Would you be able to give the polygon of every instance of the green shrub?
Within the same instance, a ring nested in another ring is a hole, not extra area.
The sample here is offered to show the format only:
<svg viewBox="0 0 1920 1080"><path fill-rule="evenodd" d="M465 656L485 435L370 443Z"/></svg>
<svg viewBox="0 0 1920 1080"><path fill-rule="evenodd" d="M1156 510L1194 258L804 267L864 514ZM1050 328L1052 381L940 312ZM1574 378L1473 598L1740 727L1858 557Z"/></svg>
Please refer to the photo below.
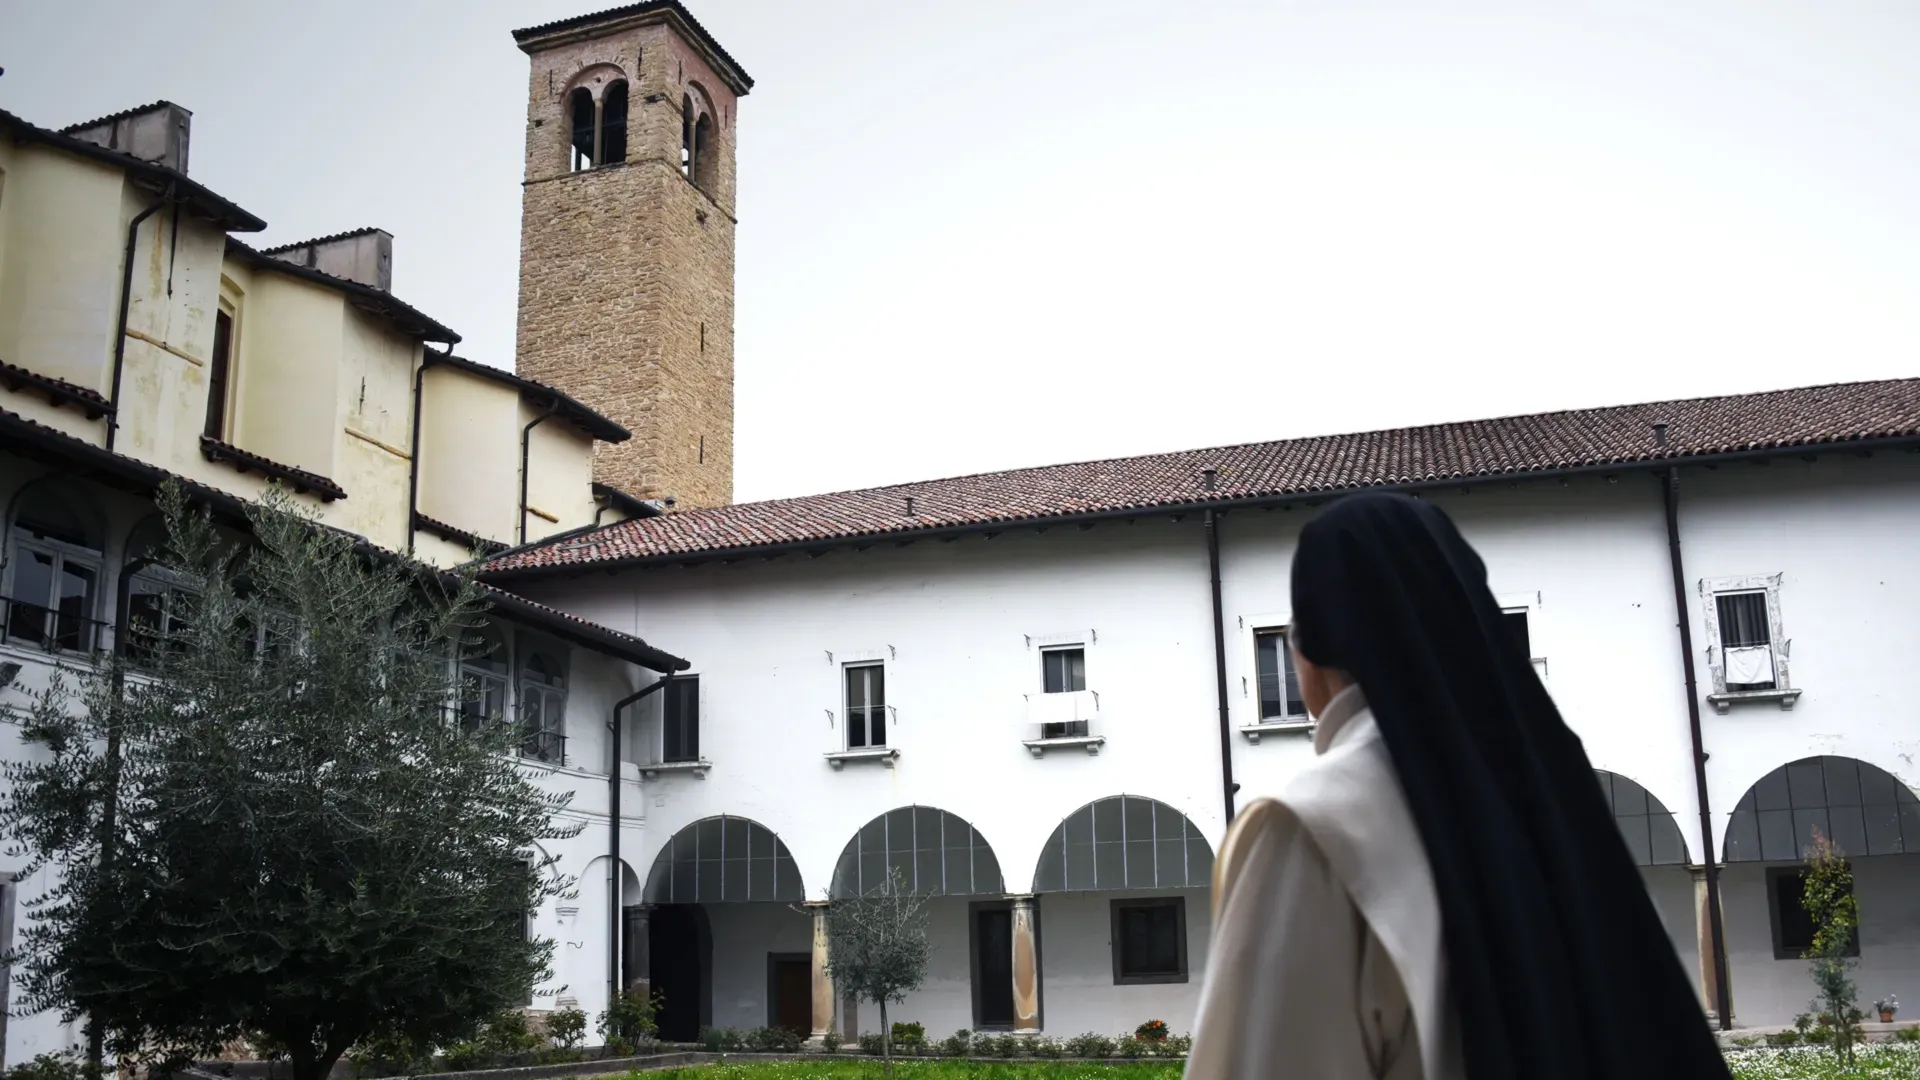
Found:
<svg viewBox="0 0 1920 1080"><path fill-rule="evenodd" d="M891 1026L891 1040L897 1046L916 1046L925 1043L925 1030L922 1024L915 1022L894 1022Z"/></svg>
<svg viewBox="0 0 1920 1080"><path fill-rule="evenodd" d="M1033 1057L1045 1059L1057 1059L1062 1057L1064 1053L1064 1047L1059 1041L1042 1036L1030 1039L1028 1043L1028 1051Z"/></svg>
<svg viewBox="0 0 1920 1080"><path fill-rule="evenodd" d="M506 1058L529 1053L541 1048L546 1041L543 1037L532 1032L526 1013L518 1009L509 1009L498 1013L483 1024L476 1042L481 1053L491 1059Z"/></svg>
<svg viewBox="0 0 1920 1080"><path fill-rule="evenodd" d="M487 1054L475 1040L462 1040L445 1047L441 1055L447 1071L467 1071L477 1069L488 1063Z"/></svg>
<svg viewBox="0 0 1920 1080"><path fill-rule="evenodd" d="M1113 1040L1105 1036L1090 1032L1071 1038L1066 1045L1067 1056L1078 1058L1103 1059L1113 1056L1115 1048Z"/></svg>
<svg viewBox="0 0 1920 1080"><path fill-rule="evenodd" d="M1179 1036L1169 1036L1164 1043L1164 1053L1175 1056L1185 1056L1191 1052L1192 1037L1184 1034Z"/></svg>
<svg viewBox="0 0 1920 1080"><path fill-rule="evenodd" d="M1166 1022L1156 1019L1150 1019L1137 1027L1134 1032L1134 1037L1143 1041L1156 1042L1165 1040L1171 1034Z"/></svg>
<svg viewBox="0 0 1920 1080"><path fill-rule="evenodd" d="M1905 1043L1920 1042L1920 1028L1910 1027L1896 1029L1893 1034L1895 1040Z"/></svg>
<svg viewBox="0 0 1920 1080"><path fill-rule="evenodd" d="M937 1048L941 1056L953 1058L963 1058L968 1056L972 1047L972 1033L967 1029L961 1029L953 1035L941 1041Z"/></svg>
<svg viewBox="0 0 1920 1080"><path fill-rule="evenodd" d="M613 999L599 1017L598 1027L607 1044L619 1043L628 1047L636 1046L652 1039L657 1031L657 1012L662 999L660 995L650 996L632 991L616 991Z"/></svg>
<svg viewBox="0 0 1920 1080"><path fill-rule="evenodd" d="M789 1029L778 1027L761 1027L745 1034L742 1038L746 1048L757 1052L774 1053L793 1053L799 1051L803 1041L802 1037Z"/></svg>
<svg viewBox="0 0 1920 1080"><path fill-rule="evenodd" d="M1835 1029L1829 1025L1821 1025L1806 1034L1804 1038L1806 1042L1816 1045L1827 1045L1833 1042L1835 1035Z"/></svg>
<svg viewBox="0 0 1920 1080"><path fill-rule="evenodd" d="M558 1048L569 1050L578 1047L585 1037L587 1018L583 1011L569 1007L556 1010L546 1018L546 1032Z"/></svg>
<svg viewBox="0 0 1920 1080"><path fill-rule="evenodd" d="M858 1038L858 1047L862 1053L879 1057L883 1052L883 1041L880 1033L861 1033Z"/></svg>
<svg viewBox="0 0 1920 1080"><path fill-rule="evenodd" d="M1153 1051L1148 1042L1133 1035L1129 1034L1120 1036L1115 1042L1115 1051L1118 1057L1129 1059L1135 1059L1147 1056Z"/></svg>
<svg viewBox="0 0 1920 1080"><path fill-rule="evenodd" d="M428 1070L433 1050L404 1036L388 1033L363 1040L349 1050L347 1057L355 1076L364 1078L405 1075Z"/></svg>
<svg viewBox="0 0 1920 1080"><path fill-rule="evenodd" d="M823 1050L830 1054L838 1053L844 1045L844 1037L838 1028L830 1028L823 1035L822 1042Z"/></svg>
<svg viewBox="0 0 1920 1080"><path fill-rule="evenodd" d="M1766 1045L1777 1047L1790 1047L1802 1042L1803 1036L1799 1031L1791 1030L1786 1030L1765 1036Z"/></svg>

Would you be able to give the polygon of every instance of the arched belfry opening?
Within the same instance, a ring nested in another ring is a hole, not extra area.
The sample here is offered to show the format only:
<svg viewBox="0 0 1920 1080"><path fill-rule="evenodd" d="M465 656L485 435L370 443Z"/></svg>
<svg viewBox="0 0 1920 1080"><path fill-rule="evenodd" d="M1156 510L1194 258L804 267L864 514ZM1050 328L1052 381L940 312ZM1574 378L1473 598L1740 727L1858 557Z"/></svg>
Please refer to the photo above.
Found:
<svg viewBox="0 0 1920 1080"><path fill-rule="evenodd" d="M597 108L591 90L584 86L572 90L568 107L571 133L570 146L570 171L578 172L590 169L599 161L596 150L597 126Z"/></svg>

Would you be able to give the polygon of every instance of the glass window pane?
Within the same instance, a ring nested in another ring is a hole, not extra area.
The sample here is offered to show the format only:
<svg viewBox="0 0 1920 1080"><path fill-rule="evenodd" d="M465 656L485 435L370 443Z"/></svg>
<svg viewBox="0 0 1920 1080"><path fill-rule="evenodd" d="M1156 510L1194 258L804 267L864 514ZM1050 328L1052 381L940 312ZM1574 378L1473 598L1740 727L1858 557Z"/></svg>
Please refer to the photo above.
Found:
<svg viewBox="0 0 1920 1080"><path fill-rule="evenodd" d="M869 705L876 708L884 707L886 703L884 666L876 664L867 668L869 679L868 693L869 697Z"/></svg>
<svg viewBox="0 0 1920 1080"><path fill-rule="evenodd" d="M1261 633L1256 636L1256 656L1257 678L1259 684L1260 718L1270 719L1283 716L1282 693L1281 652L1283 648L1283 637L1277 633Z"/></svg>
<svg viewBox="0 0 1920 1080"><path fill-rule="evenodd" d="M846 701L849 712L863 708L867 703L867 682L866 673L868 669L864 667L847 667L846 672Z"/></svg>
<svg viewBox="0 0 1920 1080"><path fill-rule="evenodd" d="M1067 686L1070 691L1078 692L1086 690L1085 654L1083 648L1067 651L1064 662L1067 670L1066 678Z"/></svg>

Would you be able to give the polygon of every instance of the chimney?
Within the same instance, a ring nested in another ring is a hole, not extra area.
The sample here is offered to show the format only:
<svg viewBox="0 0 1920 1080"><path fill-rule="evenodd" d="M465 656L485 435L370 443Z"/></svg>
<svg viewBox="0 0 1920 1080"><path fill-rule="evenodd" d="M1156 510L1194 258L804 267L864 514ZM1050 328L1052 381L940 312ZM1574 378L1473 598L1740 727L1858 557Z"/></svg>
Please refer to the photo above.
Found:
<svg viewBox="0 0 1920 1080"><path fill-rule="evenodd" d="M375 288L384 292L391 292L392 236L381 229L367 228L263 250L262 254Z"/></svg>
<svg viewBox="0 0 1920 1080"><path fill-rule="evenodd" d="M1202 469L1203 483L1204 490L1211 491L1216 489L1218 470L1212 467Z"/></svg>
<svg viewBox="0 0 1920 1080"><path fill-rule="evenodd" d="M170 102L160 102L63 129L63 133L108 149L124 153L137 159L171 168L183 174L187 173L191 111Z"/></svg>
<svg viewBox="0 0 1920 1080"><path fill-rule="evenodd" d="M915 500L913 496L905 496L905 512L906 516L915 516Z"/></svg>
<svg viewBox="0 0 1920 1080"><path fill-rule="evenodd" d="M1656 422L1651 425L1653 433L1654 446L1659 447L1665 447L1668 442L1668 422Z"/></svg>

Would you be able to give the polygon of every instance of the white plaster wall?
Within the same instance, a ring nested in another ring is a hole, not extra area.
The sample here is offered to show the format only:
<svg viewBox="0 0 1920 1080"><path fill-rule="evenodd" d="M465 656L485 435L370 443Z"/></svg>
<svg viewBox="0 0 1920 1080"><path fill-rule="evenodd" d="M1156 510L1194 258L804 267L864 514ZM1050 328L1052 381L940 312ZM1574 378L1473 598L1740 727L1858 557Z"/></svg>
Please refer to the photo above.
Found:
<svg viewBox="0 0 1920 1080"><path fill-rule="evenodd" d="M1703 990L1698 952L1693 878L1688 868L1675 866L1641 867L1642 878L1688 982L1700 995ZM1703 998L1703 1006L1711 1007Z"/></svg>
<svg viewBox="0 0 1920 1080"><path fill-rule="evenodd" d="M920 989L907 995L903 1003L889 1006L889 1022L921 1022L929 1039L943 1038L963 1028L973 1030L969 923L970 907L967 898L937 898L928 904L928 935L931 952L926 978ZM862 1034L881 1031L878 1008L870 1001L859 1002L856 1013Z"/></svg>
<svg viewBox="0 0 1920 1080"><path fill-rule="evenodd" d="M711 1026L738 1029L750 1029L769 1026L769 954L810 955L812 943L812 917L787 905L772 903L721 903L706 905L712 939Z"/></svg>
<svg viewBox="0 0 1920 1080"><path fill-rule="evenodd" d="M1787 1024L1799 1013L1809 1011L1808 1002L1816 993L1805 959L1774 959L1765 863L1738 863L1728 866L1722 875L1724 920L1735 1018L1743 1026ZM1853 859L1856 895L1860 910L1860 955L1855 977L1864 1010L1876 997L1904 994L1904 988L1920 985L1920 853Z"/></svg>
<svg viewBox="0 0 1920 1080"><path fill-rule="evenodd" d="M1045 895L1039 900L1042 968L1042 1019L1045 1032L1063 1038L1090 1031L1113 1036L1130 1032L1149 1019L1163 1019L1174 1033L1190 1033L1205 970L1211 932L1210 893L1205 888L1162 893L1062 893ZM1112 929L1110 905L1114 898L1145 898L1169 895L1183 896L1187 929L1188 979L1185 983L1115 985L1112 975Z"/></svg>
<svg viewBox="0 0 1920 1080"><path fill-rule="evenodd" d="M702 682L702 749L714 765L708 779L668 775L646 785L647 855L685 823L720 812L753 818L777 832L796 856L810 895L821 895L843 846L863 822L897 805L936 805L974 823L997 853L1010 891L1027 889L1039 847L1065 814L1095 798L1124 793L1152 796L1183 810L1216 845L1223 828L1204 539L1193 518L831 552L820 557L640 571L515 586L579 615L639 634L693 661ZM1681 526L1695 641L1705 641L1695 589L1700 578L1780 571L1795 683L1807 692L1793 712L1752 705L1720 718L1703 701L1716 849L1733 805L1760 774L1811 753L1843 753L1876 763L1916 787L1913 760L1920 732L1899 681L1920 633L1902 614L1920 604L1920 562L1911 557L1920 519L1920 456L1902 454L1684 472ZM1673 812L1693 858L1702 856L1661 492L1651 477L1629 474L1612 483L1599 476L1435 496L1484 557L1495 594L1528 607L1535 654L1545 658L1547 686L1596 765L1639 781ZM1229 514L1222 529L1232 726L1254 720L1252 628L1287 621L1289 559L1305 510ZM1085 637L1089 686L1100 692L1101 753L1025 754L1025 694L1038 689L1039 661L1024 636ZM821 755L838 745L839 669L826 655L885 658L898 767L828 768ZM1235 732L1232 753L1241 799L1278 790L1312 755L1307 738L1267 736L1256 746ZM962 939L953 970L937 975L901 1015L943 1030L970 1020ZM1104 954L1058 957L1059 923L1045 923L1048 1027L1059 1031L1062 979L1110 971ZM1690 883L1680 873L1649 886L1686 970L1693 975ZM1738 1017L1756 1023L1744 982L1764 975L1736 964L1732 979ZM1088 1011L1085 1026L1115 1030L1143 1019Z"/></svg>

